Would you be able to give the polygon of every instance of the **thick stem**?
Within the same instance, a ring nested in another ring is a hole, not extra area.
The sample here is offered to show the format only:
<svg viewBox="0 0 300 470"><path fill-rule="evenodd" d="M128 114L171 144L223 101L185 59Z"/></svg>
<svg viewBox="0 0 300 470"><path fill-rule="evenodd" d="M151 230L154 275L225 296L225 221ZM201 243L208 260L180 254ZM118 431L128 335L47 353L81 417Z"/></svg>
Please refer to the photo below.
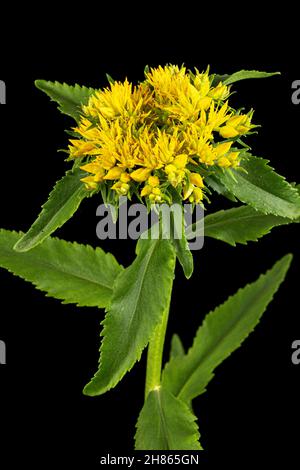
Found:
<svg viewBox="0 0 300 470"><path fill-rule="evenodd" d="M160 386L161 378L163 351L168 320L171 297L170 293L170 298L167 306L163 314L162 321L156 328L154 332L153 337L149 342L147 358L146 380L145 395L145 400L149 393L153 390Z"/></svg>

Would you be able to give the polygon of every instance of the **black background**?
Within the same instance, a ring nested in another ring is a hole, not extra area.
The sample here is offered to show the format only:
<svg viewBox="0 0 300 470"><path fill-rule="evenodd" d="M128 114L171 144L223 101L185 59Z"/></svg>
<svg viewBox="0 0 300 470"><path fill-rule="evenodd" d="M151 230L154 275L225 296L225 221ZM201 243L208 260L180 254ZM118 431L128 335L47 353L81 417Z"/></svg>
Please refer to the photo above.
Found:
<svg viewBox="0 0 300 470"><path fill-rule="evenodd" d="M254 121L262 126L258 135L249 139L254 154L270 159L273 166L290 181L299 180L299 137L300 107L291 103L291 83L300 77L295 38L281 34L280 23L270 26L270 32L261 31L266 24L257 13L250 25L234 28L220 12L195 19L192 11L188 21L177 12L176 21L170 17L160 22L158 12L152 22L144 23L147 12L141 12L139 20L131 25L119 10L114 13L85 14L79 11L65 23L54 14L48 29L42 18L4 37L0 74L7 86L7 104L0 107L1 167L0 199L1 203L1 227L25 231L34 220L54 183L68 168L63 155L56 150L67 146L67 135L63 132L73 124L68 117L61 115L47 97L34 88L33 81L38 78L98 87L106 85L105 72L118 79L142 80L144 65L153 66L170 62L204 69L209 63L214 73L230 73L243 68L282 72L282 77L241 82L233 88L238 92L231 98L235 105L255 109ZM100 457L108 452L125 455L132 451L135 422L143 401L145 356L113 391L98 398L83 397L81 391L97 368L101 311L77 308L46 297L23 281L1 270L0 275L1 302L0 337L7 345L7 365L0 368L0 463L9 462L3 468L11 468L14 463L29 463L42 469L48 463L65 463L69 469L76 463L83 462L81 468L97 468ZM194 408L199 420L202 444L205 448L203 462L224 460L223 455L236 456L242 451L241 464L251 457L275 462L279 455L293 460L299 444L299 368L291 363L291 343L300 337L299 311L296 304L300 265L298 226L291 225L276 229L258 242L234 248L215 240L206 239L204 248L195 254L195 270L192 280L186 281L178 265L166 346L166 357L172 332L179 332L187 348L204 314L223 301L240 287L255 279L285 253L294 253L294 260L285 282L254 333L218 370L205 395L195 401ZM83 202L75 217L55 234L61 238L97 245L95 210L100 201L97 197ZM102 248L114 253L119 261L126 266L134 259L134 243L129 241L101 241ZM208 211L231 206L226 200L214 199ZM203 30L204 21L211 26Z"/></svg>

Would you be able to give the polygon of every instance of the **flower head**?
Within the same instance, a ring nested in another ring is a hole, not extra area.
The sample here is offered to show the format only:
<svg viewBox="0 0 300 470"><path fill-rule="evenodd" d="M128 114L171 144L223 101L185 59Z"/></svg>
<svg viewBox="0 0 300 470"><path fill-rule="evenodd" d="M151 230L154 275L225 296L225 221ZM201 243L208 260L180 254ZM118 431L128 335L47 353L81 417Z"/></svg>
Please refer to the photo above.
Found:
<svg viewBox="0 0 300 470"><path fill-rule="evenodd" d="M137 194L148 202L172 202L174 191L184 200L188 200L194 203L201 203L205 194L205 176L213 172L215 167L221 167L226 171L239 166L243 153L238 147L239 139L250 132L254 126L251 121L253 113L243 114L231 108L228 101L230 90L223 82L214 83L214 76L209 74L209 69L201 73L196 68L193 73L182 66L166 65L148 70L142 83L134 85L127 81L111 83L109 87L95 92L82 108L82 115L78 126L74 130L77 137L70 140L69 153L71 159L81 159L81 167L87 174L82 180L87 189L95 190L104 185L117 196Z"/></svg>

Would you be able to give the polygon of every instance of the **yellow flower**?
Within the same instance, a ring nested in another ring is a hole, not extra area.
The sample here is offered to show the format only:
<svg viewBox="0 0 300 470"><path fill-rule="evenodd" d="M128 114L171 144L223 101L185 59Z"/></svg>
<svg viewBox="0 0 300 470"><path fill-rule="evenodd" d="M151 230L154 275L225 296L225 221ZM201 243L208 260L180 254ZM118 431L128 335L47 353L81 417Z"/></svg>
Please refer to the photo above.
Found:
<svg viewBox="0 0 300 470"><path fill-rule="evenodd" d="M231 162L230 161L227 157L223 156L219 158L218 163L219 166L225 168L227 168L231 166Z"/></svg>
<svg viewBox="0 0 300 470"><path fill-rule="evenodd" d="M240 152L238 151L230 151L233 143L232 141L228 141L220 144L215 147L214 150L216 157L216 161L217 165L224 168L235 167L239 165L239 158Z"/></svg>
<svg viewBox="0 0 300 470"><path fill-rule="evenodd" d="M97 160L96 160L91 163L86 164L80 167L81 169L90 173L94 173L95 174L101 171L102 172L105 174L104 170L102 166L101 161Z"/></svg>
<svg viewBox="0 0 300 470"><path fill-rule="evenodd" d="M183 200L185 200L189 198L192 193L194 189L194 185L190 183L191 184L186 184L183 189Z"/></svg>
<svg viewBox="0 0 300 470"><path fill-rule="evenodd" d="M232 162L233 164L233 162L237 162L238 158L240 154L240 152L238 151L234 151L236 152L230 152L229 157Z"/></svg>
<svg viewBox="0 0 300 470"><path fill-rule="evenodd" d="M218 160L218 165L223 168L236 167L239 165L239 158L240 152L238 151L233 151L235 152L230 152L225 155L222 155Z"/></svg>
<svg viewBox="0 0 300 470"><path fill-rule="evenodd" d="M131 179L130 175L127 173L123 172L120 176L120 181L123 183L128 183Z"/></svg>
<svg viewBox="0 0 300 470"><path fill-rule="evenodd" d="M178 131L176 130L171 134L167 134L166 132L162 132L158 129L158 136L156 140L155 144L153 148L153 151L157 159L161 165L171 163L181 150L182 148L183 142L181 142L178 135Z"/></svg>
<svg viewBox="0 0 300 470"><path fill-rule="evenodd" d="M130 188L130 186L128 183L130 182L131 178L129 174L125 172L123 172L119 175L119 181L114 184L111 188L111 189L116 191L118 195L126 196ZM118 177L118 176L115 178L108 178L108 174L107 173L106 179L117 179ZM114 173L117 174L117 173L118 172Z"/></svg>
<svg viewBox="0 0 300 470"><path fill-rule="evenodd" d="M140 194L142 198L143 197L148 196L150 195L152 191L152 187L149 185L145 185L147 186L144 186Z"/></svg>
<svg viewBox="0 0 300 470"><path fill-rule="evenodd" d="M212 131L213 131L217 130L220 126L230 119L230 115L228 107L228 101L226 101L220 108L216 105L213 102L211 106L210 105L209 113L207 119L207 127L211 127Z"/></svg>
<svg viewBox="0 0 300 470"><path fill-rule="evenodd" d="M100 129L97 127L95 127L91 121L85 117L81 118L80 126L77 127L73 129L76 132L82 137L88 140L97 141L101 133Z"/></svg>
<svg viewBox="0 0 300 470"><path fill-rule="evenodd" d="M162 102L166 99L172 99L178 97L178 91L185 92L188 90L190 84L190 80L185 67L180 67L172 65L168 65L164 67L160 66L156 68L151 68L149 72L145 74L147 82L151 85L158 99L158 102Z"/></svg>
<svg viewBox="0 0 300 470"><path fill-rule="evenodd" d="M203 188L204 186L203 179L200 174L196 173L191 173L190 176L190 181L193 185L198 187L199 188Z"/></svg>
<svg viewBox="0 0 300 470"><path fill-rule="evenodd" d="M214 152L217 158L218 157L222 156L228 153L231 147L233 142L231 141L227 142L224 142L220 144L219 144L214 148Z"/></svg>
<svg viewBox="0 0 300 470"><path fill-rule="evenodd" d="M162 197L160 188L156 187L154 187L149 195L149 200L152 202L162 202L163 198Z"/></svg>
<svg viewBox="0 0 300 470"><path fill-rule="evenodd" d="M73 130L75 137L70 139L69 152L69 159L80 159L80 168L88 173L82 180L87 189L96 189L105 184L109 191L114 191L118 195L133 194L137 191L151 202L171 201L175 190L182 199L198 204L203 200L205 188L205 173L209 166L212 172L215 165L224 168L235 168L240 164L241 154L237 148L232 149L233 140L249 132L254 126L251 122L253 113L239 114L230 107L228 102L229 88L221 82L216 86L212 86L213 76L209 74L209 69L200 73L196 68L193 74L183 66L168 65L149 69L142 84L134 85L127 80L123 82L115 82L103 90L97 90L83 107L80 122ZM227 141L219 143L219 134Z"/></svg>
<svg viewBox="0 0 300 470"><path fill-rule="evenodd" d="M210 90L209 95L209 96L215 100L219 101L219 100L223 101L228 98L229 92L229 88L221 82L219 82L219 84L215 87Z"/></svg>
<svg viewBox="0 0 300 470"><path fill-rule="evenodd" d="M166 174L167 174L168 180L174 187L178 186L182 181L184 179L186 171L185 167L186 167L188 159L188 155L182 154L174 158L174 159L171 164L167 165L164 170L165 170Z"/></svg>
<svg viewBox="0 0 300 470"><path fill-rule="evenodd" d="M149 197L149 200L153 202L162 202L163 198L161 191L160 187L159 189L160 182L159 178L156 176L150 176L148 179L147 183L143 188L140 194L142 198L143 197Z"/></svg>
<svg viewBox="0 0 300 470"><path fill-rule="evenodd" d="M120 181L116 183L110 188L116 191L117 193L118 194L123 196L127 195L128 192L130 187L129 184L125 183L123 183Z"/></svg>
<svg viewBox="0 0 300 470"><path fill-rule="evenodd" d="M209 144L205 143L200 150L198 156L199 154L199 160L200 162L205 164L208 166L214 165L215 161L215 154L213 150L213 147Z"/></svg>
<svg viewBox="0 0 300 470"><path fill-rule="evenodd" d="M204 196L203 192L200 188L196 187L195 187L192 194L189 198L189 201L193 203L193 202L197 204L202 201Z"/></svg>
<svg viewBox="0 0 300 470"><path fill-rule="evenodd" d="M81 178L81 181L86 184L85 185L86 189L91 190L97 189L98 185L98 181L97 181L95 176L86 176L88 177Z"/></svg>
<svg viewBox="0 0 300 470"><path fill-rule="evenodd" d="M224 138L233 138L247 133L254 127L251 123L251 116L247 115L240 114L242 115L236 115L228 119L225 126L221 127L219 131L220 135Z"/></svg>
<svg viewBox="0 0 300 470"><path fill-rule="evenodd" d="M92 117L96 117L98 114L107 119L113 119L119 116L123 116L133 112L137 104L134 101L132 91L132 86L127 79L122 83L118 82L112 83L110 88L107 88L102 91L96 91L94 95L91 96L87 105L82 108L85 114Z"/></svg>
<svg viewBox="0 0 300 470"><path fill-rule="evenodd" d="M168 134L164 131L157 130L156 136L145 128L139 136L139 141L140 151L138 156L135 160L136 165L144 166L152 170L159 169L172 162L181 151L184 142L180 140L176 128L173 134Z"/></svg>
<svg viewBox="0 0 300 470"><path fill-rule="evenodd" d="M105 171L103 167L102 166L100 161L94 161L93 163L89 163L82 166L80 168L86 172L94 174L93 179L89 176L81 180L90 185L91 182L97 184L103 181L105 175Z"/></svg>
<svg viewBox="0 0 300 470"><path fill-rule="evenodd" d="M148 179L148 184L153 187L155 187L159 186L160 182L158 177L156 176L150 176Z"/></svg>
<svg viewBox="0 0 300 470"><path fill-rule="evenodd" d="M123 169L117 166L116 166L112 168L108 171L108 172L104 177L104 179L109 180L114 180L120 178L123 172Z"/></svg>
<svg viewBox="0 0 300 470"><path fill-rule="evenodd" d="M151 168L150 170L147 168L139 168L131 173L130 175L133 180L140 183L146 181L151 173Z"/></svg>
<svg viewBox="0 0 300 470"><path fill-rule="evenodd" d="M90 155L94 152L95 147L94 143L90 142L82 141L80 140L70 139L70 143L73 145L69 146L70 158L83 157L81 156Z"/></svg>
<svg viewBox="0 0 300 470"><path fill-rule="evenodd" d="M210 85L209 68L207 68L206 72L202 73L200 73L196 68L196 75L195 73L194 83L193 83L195 87L198 91L200 93L201 97L204 97L208 95L210 91Z"/></svg>
<svg viewBox="0 0 300 470"><path fill-rule="evenodd" d="M158 107L167 112L170 116L178 119L181 121L198 119L199 113L203 110L207 110L211 103L212 99L208 94L210 87L210 80L207 72L200 74L197 70L194 80L191 80L191 76L187 72L185 67L170 66L162 67L161 66L156 69L152 69L146 75L148 83L153 87L154 94Z"/></svg>
<svg viewBox="0 0 300 470"><path fill-rule="evenodd" d="M203 191L198 187L197 187L190 183L190 184L185 186L183 193L183 200L189 199L190 202L198 204L203 198Z"/></svg>

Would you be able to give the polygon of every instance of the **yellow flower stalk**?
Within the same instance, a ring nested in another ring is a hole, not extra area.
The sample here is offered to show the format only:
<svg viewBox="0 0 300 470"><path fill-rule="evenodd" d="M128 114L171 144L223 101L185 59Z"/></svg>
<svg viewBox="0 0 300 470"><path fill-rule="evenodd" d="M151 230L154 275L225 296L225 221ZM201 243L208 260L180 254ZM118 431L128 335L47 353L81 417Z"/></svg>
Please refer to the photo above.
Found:
<svg viewBox="0 0 300 470"><path fill-rule="evenodd" d="M104 184L115 196L136 194L150 202L173 202L172 191L176 190L180 198L197 204L202 202L205 192L205 177L219 167L227 171L231 168L238 168L244 152L239 147L239 139L250 132L255 127L251 122L253 113L242 114L231 108L228 99L230 95L230 88L220 81L214 85L214 75L209 75L209 68L205 72L189 71L183 66L168 65L153 68L146 72L144 81L136 86L126 79L123 83L115 82L105 89L96 91L82 108L82 115L78 126L73 130L78 137L70 139L69 152L69 159L80 159L80 168L88 174L81 179L88 190L97 190Z"/></svg>

